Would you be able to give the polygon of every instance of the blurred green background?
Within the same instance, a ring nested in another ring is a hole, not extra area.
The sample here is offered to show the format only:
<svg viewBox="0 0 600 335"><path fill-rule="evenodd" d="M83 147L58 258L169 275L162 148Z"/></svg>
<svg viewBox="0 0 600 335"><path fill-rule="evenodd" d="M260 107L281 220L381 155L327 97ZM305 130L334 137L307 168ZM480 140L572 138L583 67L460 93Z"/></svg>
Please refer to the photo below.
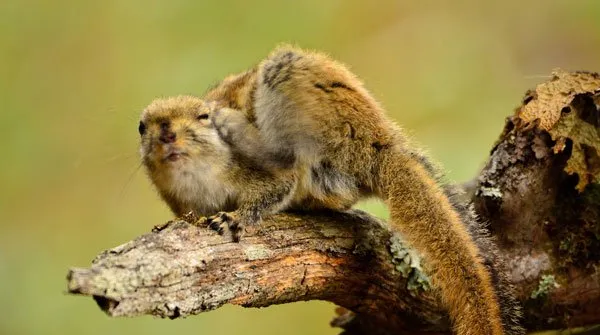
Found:
<svg viewBox="0 0 600 335"><path fill-rule="evenodd" d="M0 334L204 334L216 332L220 334L336 334L327 324L333 315L333 305L322 302L299 303L256 310L227 306L214 312L175 321L144 317L133 319L110 319L102 313L91 299L65 295L65 275L69 266L87 266L98 252L131 239L170 218L170 212L153 191L142 170L138 170L138 112L155 97L185 93L198 94L227 74L253 66L279 42L292 42L304 47L323 50L351 66L389 111L434 157L446 166L452 179L463 181L477 174L505 120L528 88L543 80L553 68L600 70L600 1L379 1L126 1L4 0L0 2L0 162ZM377 215L384 215L380 205L367 204Z"/></svg>

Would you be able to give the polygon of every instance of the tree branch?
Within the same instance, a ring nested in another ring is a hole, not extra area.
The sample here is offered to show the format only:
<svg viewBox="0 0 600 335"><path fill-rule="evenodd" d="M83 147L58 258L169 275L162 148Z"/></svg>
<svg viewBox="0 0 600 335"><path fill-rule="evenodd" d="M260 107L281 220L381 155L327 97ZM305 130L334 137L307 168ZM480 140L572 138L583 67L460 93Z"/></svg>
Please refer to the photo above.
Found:
<svg viewBox="0 0 600 335"><path fill-rule="evenodd" d="M193 218L171 222L123 245L99 254L88 269L74 268L68 273L68 289L71 293L93 296L103 310L111 316L133 316L147 314L175 318L213 310L226 303L252 308L302 300L327 300L343 307L333 324L344 328L346 334L449 334L449 320L420 270L418 256L403 246L398 236L392 235L385 223L358 210L345 213L282 214L266 219L261 227L249 230L240 243L234 243L210 230ZM525 307L526 326L532 330L600 324L600 224L600 187L596 184L600 170L600 139L598 129L600 121L600 81L597 74L556 72L553 79L528 93L521 107L509 118L484 170L468 187L479 215L490 223L491 232L497 239L502 256L509 261L511 277L518 289L518 296Z"/></svg>
<svg viewBox="0 0 600 335"><path fill-rule="evenodd" d="M173 318L208 311L227 303L250 307L259 307L301 300L328 300L357 312L376 317L383 311L391 312L385 316L410 329L417 328L414 322L414 315L425 316L439 329L447 328L447 322L441 315L435 299L430 293L421 293L413 297L418 291L409 291L407 279L395 268L389 246L399 244L383 222L359 211L344 213L322 213L315 215L281 214L265 220L259 229L249 231L240 243L230 242L209 229L183 221L172 222L158 231L144 235L130 242L101 254L94 260L91 269L72 269L68 276L69 292L94 296L102 309L112 316L133 316L147 314ZM403 312L392 311L391 306L398 306Z"/></svg>

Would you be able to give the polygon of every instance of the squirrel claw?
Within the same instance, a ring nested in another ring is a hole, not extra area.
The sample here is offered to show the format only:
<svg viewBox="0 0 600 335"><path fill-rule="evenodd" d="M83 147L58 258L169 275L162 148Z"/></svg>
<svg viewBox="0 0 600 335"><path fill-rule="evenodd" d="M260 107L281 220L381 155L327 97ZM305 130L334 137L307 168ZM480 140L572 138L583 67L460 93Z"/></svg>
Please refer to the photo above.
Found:
<svg viewBox="0 0 600 335"><path fill-rule="evenodd" d="M220 235L224 235L226 232L230 232L235 242L239 242L241 235L242 230L238 220L234 214L230 212L219 212L217 214L207 218L208 227L214 230L220 234Z"/></svg>

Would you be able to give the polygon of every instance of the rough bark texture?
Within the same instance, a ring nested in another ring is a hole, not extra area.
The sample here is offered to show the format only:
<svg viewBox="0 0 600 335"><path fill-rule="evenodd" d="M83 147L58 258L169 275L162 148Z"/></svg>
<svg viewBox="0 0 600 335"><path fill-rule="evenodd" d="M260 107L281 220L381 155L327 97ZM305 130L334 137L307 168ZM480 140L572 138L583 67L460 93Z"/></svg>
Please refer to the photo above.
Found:
<svg viewBox="0 0 600 335"><path fill-rule="evenodd" d="M116 248L104 252L95 258L90 269L72 268L68 275L68 290L72 293L93 296L103 310L111 316L133 316L145 314L176 318L211 310L228 303L252 308L302 300L328 300L342 307L332 324L344 328L344 334L449 334L449 321L420 268L418 256L402 244L400 237L391 234L385 223L357 210L345 213L282 214L266 219L262 227L248 231L241 243L234 243L211 231L194 218L171 222ZM518 290L518 296L525 309L525 326L531 330L575 327L600 323L600 187L597 183L600 176L600 76L590 73L567 73L558 70L549 81L528 92L522 104L507 121L503 132L492 150L488 163L478 178L467 187L478 214L489 223L503 257L508 260L511 270L510 275Z"/></svg>

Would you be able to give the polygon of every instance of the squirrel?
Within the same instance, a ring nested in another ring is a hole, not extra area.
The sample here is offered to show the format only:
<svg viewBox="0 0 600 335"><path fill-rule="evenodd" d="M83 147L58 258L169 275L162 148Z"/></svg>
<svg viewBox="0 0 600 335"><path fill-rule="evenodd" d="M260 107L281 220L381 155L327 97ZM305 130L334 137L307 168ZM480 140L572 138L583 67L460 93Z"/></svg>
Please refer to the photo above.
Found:
<svg viewBox="0 0 600 335"><path fill-rule="evenodd" d="M469 208L454 203L450 190L439 182L440 174L435 165L404 136L400 127L387 117L383 109L365 88L360 80L343 65L321 53L284 46L276 49L257 66L245 72L228 77L202 97L182 96L155 100L142 113L140 125L142 161L154 185L176 215L183 215L190 211L200 216L218 213L209 218L210 226L222 233L229 230L238 241L244 226L258 224L263 217L286 209L320 209L347 210L361 198L380 197L389 206L391 227L423 256L428 273L450 315L456 335L510 335L525 334L519 323L520 311L505 275L492 267L495 256L484 255L473 237L484 236L486 252L494 247Z"/></svg>

